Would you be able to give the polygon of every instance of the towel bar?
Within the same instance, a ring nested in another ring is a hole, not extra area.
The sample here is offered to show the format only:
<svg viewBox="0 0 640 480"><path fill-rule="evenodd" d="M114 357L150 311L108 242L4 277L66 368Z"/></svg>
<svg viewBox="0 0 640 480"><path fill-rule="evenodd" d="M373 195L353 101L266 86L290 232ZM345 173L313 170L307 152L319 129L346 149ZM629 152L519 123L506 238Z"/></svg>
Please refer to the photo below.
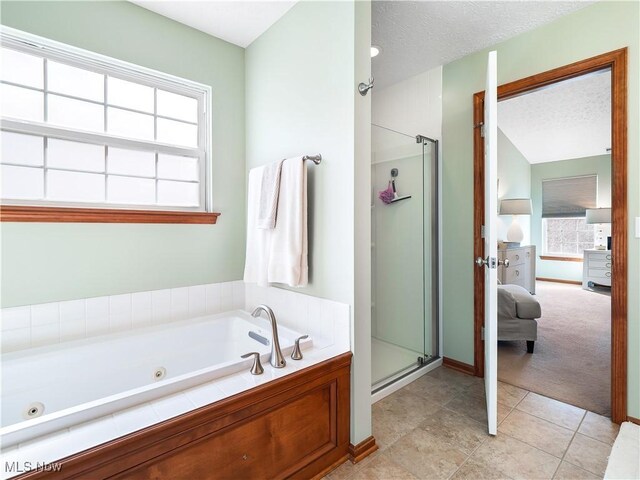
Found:
<svg viewBox="0 0 640 480"><path fill-rule="evenodd" d="M320 154L316 155L307 155L303 156L303 160L309 160L314 162L314 164L318 165L321 163L322 159L322 155Z"/></svg>

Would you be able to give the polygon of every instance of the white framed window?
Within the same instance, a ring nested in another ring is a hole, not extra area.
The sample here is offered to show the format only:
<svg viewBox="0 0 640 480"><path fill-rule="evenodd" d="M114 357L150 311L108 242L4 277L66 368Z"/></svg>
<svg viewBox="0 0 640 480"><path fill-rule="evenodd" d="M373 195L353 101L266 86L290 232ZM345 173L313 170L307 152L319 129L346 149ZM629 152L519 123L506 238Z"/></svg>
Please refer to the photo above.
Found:
<svg viewBox="0 0 640 480"><path fill-rule="evenodd" d="M583 257L583 250L594 248L595 240L595 226L586 223L586 210L597 206L597 200L598 178L596 174L546 179L542 181L542 211L543 255L555 256Z"/></svg>
<svg viewBox="0 0 640 480"><path fill-rule="evenodd" d="M1 47L0 94L2 204L6 206L64 207L187 212L211 212L211 87L8 28L0 30Z"/></svg>

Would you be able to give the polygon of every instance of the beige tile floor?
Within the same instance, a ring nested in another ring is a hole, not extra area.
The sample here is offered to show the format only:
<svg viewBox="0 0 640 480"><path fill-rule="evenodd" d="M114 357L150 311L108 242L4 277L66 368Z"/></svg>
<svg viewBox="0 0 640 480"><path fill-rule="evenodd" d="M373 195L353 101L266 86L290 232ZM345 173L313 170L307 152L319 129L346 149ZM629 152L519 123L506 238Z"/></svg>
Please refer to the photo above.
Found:
<svg viewBox="0 0 640 480"><path fill-rule="evenodd" d="M373 405L373 431L379 450L358 464L345 463L326 476L326 480L460 479L536 479L585 480L602 478L618 427L607 418L561 402L500 382L498 388L498 435L494 437L487 435L483 380L444 367L440 367Z"/></svg>

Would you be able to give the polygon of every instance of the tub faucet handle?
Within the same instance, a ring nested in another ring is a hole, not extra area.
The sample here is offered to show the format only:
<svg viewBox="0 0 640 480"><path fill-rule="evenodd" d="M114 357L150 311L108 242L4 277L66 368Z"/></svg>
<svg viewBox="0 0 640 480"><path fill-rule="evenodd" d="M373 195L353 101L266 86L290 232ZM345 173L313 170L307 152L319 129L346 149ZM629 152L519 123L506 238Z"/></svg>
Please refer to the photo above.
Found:
<svg viewBox="0 0 640 480"><path fill-rule="evenodd" d="M303 340L309 337L309 335L303 335L295 340L295 344L292 352L291 357L294 360L301 360L303 357L300 347L300 340Z"/></svg>
<svg viewBox="0 0 640 480"><path fill-rule="evenodd" d="M258 352L251 352L241 356L241 358L248 358L252 356L254 357L254 362L249 372L253 375L258 375L263 374L264 370L261 364L260 357L260 353Z"/></svg>

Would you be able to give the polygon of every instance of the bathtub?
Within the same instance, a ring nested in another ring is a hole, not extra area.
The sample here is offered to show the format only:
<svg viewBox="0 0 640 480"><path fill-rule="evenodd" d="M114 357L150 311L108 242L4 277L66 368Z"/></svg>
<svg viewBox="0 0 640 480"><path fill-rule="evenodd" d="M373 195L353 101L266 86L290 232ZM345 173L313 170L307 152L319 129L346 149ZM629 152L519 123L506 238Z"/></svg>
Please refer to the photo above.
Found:
<svg viewBox="0 0 640 480"><path fill-rule="evenodd" d="M239 358L243 354L254 351L260 352L262 362L267 363L270 356L271 329L268 320L261 318L255 319L242 310L205 316L183 321L14 352L2 355L2 422L0 434L4 448L124 409L193 387L206 382L250 368L253 360ZM285 356L291 352L295 339L302 334L279 325L278 330L281 347ZM303 350L311 348L313 342L310 338L300 343Z"/></svg>

